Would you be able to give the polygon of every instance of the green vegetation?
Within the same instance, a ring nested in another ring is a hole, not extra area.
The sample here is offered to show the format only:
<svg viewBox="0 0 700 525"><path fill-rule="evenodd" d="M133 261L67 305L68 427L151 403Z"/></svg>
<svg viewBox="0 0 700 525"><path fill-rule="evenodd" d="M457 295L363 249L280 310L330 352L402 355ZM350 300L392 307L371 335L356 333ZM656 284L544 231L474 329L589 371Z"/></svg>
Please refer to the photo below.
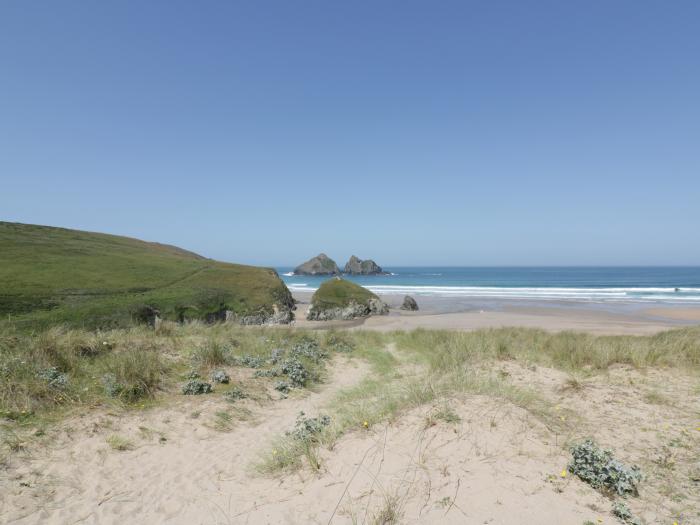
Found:
<svg viewBox="0 0 700 525"><path fill-rule="evenodd" d="M370 299L379 299L376 295L370 291L352 282L338 278L333 278L322 283L317 291L313 294L311 302L316 307L322 309L341 307L346 306L353 302L359 304L367 304Z"/></svg>
<svg viewBox="0 0 700 525"><path fill-rule="evenodd" d="M286 379L291 389L312 386L322 378L326 359L332 349L322 350L326 336L319 332L306 333L283 329L246 327L230 324L207 325L197 322L182 324L165 322L157 330L143 326L94 332L61 326L35 332L15 329L11 324L0 325L0 418L20 426L28 426L46 419L55 419L73 408L103 404L139 408L167 395L180 396L184 389L187 394L207 393L211 387L203 378L228 376L230 383L217 382L216 390L232 400L247 397L247 389L230 378L233 368L255 364L256 370L246 371L251 381L267 384L271 390L278 379Z"/></svg>
<svg viewBox="0 0 700 525"><path fill-rule="evenodd" d="M60 323L91 329L129 326L151 308L158 310L162 319L179 320L219 318L226 309L239 316L271 316L275 306L288 307L292 305L291 295L274 270L213 261L176 247L118 236L42 226L0 222L0 316L17 326L32 329L51 326Z"/></svg>
<svg viewBox="0 0 700 525"><path fill-rule="evenodd" d="M133 443L128 439L118 435L110 435L106 440L107 444L114 450L121 451L125 451L130 450L134 448Z"/></svg>

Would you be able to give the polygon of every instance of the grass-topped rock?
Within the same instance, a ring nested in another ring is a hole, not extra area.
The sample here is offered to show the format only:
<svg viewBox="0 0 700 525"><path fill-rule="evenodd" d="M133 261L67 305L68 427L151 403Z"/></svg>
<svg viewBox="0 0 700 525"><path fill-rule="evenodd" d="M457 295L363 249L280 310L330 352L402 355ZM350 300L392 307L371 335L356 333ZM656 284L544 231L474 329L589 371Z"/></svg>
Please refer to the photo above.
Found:
<svg viewBox="0 0 700 525"><path fill-rule="evenodd" d="M338 278L334 278L323 283L312 297L311 306L307 314L307 320L347 320L375 315L386 315L390 309L374 293L352 282Z"/></svg>
<svg viewBox="0 0 700 525"><path fill-rule="evenodd" d="M35 329L59 323L92 329L120 327L144 323L156 326L161 319L177 321L202 320L208 321L231 320L244 324L283 323L291 321L294 304L291 294L274 270L215 261L177 247L118 236L59 228L4 222L0 222L0 319L10 319L16 325Z"/></svg>

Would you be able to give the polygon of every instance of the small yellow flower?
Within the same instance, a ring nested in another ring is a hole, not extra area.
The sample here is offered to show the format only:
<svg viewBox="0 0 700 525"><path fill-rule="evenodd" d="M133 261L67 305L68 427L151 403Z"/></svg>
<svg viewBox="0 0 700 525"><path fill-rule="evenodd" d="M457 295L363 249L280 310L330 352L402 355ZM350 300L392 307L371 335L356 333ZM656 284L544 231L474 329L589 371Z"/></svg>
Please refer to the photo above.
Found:
<svg viewBox="0 0 700 525"><path fill-rule="evenodd" d="M368 421L364 421L363 423L363 427L366 428L368 428L369 424Z"/></svg>
<svg viewBox="0 0 700 525"><path fill-rule="evenodd" d="M562 478L565 478L567 476L567 472L566 470L562 470L560 475L561 475Z"/></svg>
<svg viewBox="0 0 700 525"><path fill-rule="evenodd" d="M273 450L272 453L274 455L278 454L277 453L277 450Z"/></svg>

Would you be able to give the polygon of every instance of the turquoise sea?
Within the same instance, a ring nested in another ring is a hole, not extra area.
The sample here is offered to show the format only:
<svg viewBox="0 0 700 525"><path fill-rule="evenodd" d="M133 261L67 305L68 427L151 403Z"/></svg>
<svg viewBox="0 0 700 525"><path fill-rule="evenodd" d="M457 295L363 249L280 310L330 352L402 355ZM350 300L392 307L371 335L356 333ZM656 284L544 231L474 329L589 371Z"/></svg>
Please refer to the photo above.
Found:
<svg viewBox="0 0 700 525"><path fill-rule="evenodd" d="M504 300L522 300L558 302L610 303L688 305L700 305L700 267L384 267L389 275L345 277L381 295L408 295L453 298L461 301ZM291 291L313 291L328 277L293 276L291 266L276 269Z"/></svg>

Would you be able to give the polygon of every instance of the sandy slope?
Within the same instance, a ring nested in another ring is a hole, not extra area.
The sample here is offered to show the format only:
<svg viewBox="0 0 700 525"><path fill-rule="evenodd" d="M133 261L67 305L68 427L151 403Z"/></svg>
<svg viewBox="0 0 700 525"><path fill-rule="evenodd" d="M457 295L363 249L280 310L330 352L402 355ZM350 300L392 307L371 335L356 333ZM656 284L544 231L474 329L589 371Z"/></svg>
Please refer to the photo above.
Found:
<svg viewBox="0 0 700 525"><path fill-rule="evenodd" d="M0 480L1 523L373 523L385 507L397 511L399 523L521 524L548 523L580 525L587 519L613 524L610 501L572 476L561 477L569 456L562 443L589 434L615 449L622 460L639 463L647 474L641 497L629 501L631 507L651 523L671 523L672 516L689 517L700 508L700 491L691 476L694 455L700 445L695 419L700 413L700 401L692 394L697 378L673 377L659 370L645 375L621 367L584 383L580 390L566 389L568 376L558 371L503 362L501 373L517 384L533 386L561 410L561 418L569 420L556 431L525 410L502 400L473 395L447 400L462 420L451 424L429 417L440 406L425 406L413 410L393 422L348 434L331 450L322 450L322 470L316 473L307 468L297 473L265 478L251 471L251 463L273 436L291 427L299 410L315 415L343 388L356 384L370 371L359 362L336 358L326 385L305 397L255 403L249 399L237 405L251 410L252 420L238 421L229 432L211 428L212 415L228 405L218 397L178 398L169 407L129 413L96 411L69 420L44 442L45 448L30 447L25 458L15 458ZM131 438L136 449L120 452L108 448L104 439L114 432ZM655 404L644 401L644 394L650 391L681 402ZM671 468L661 461L670 448L677 465Z"/></svg>

